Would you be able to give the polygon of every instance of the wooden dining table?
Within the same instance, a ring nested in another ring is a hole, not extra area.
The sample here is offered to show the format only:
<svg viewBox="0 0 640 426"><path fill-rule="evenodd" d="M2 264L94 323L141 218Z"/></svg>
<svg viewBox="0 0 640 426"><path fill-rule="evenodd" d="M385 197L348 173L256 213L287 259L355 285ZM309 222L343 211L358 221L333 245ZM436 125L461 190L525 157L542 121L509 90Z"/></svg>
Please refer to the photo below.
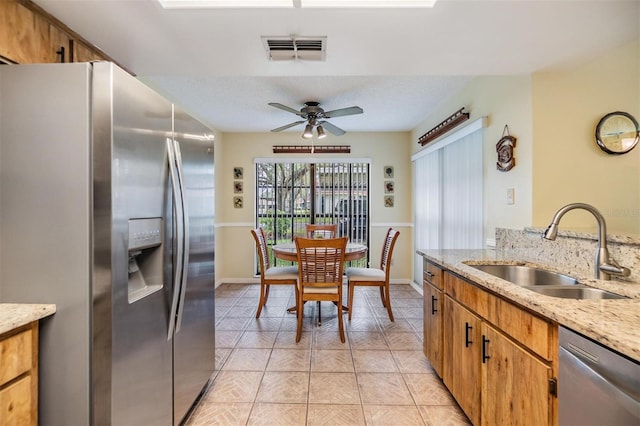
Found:
<svg viewBox="0 0 640 426"><path fill-rule="evenodd" d="M271 247L276 258L293 262L297 262L297 256L295 242L288 242L290 243L273 244ZM348 242L346 247L345 256L345 262L361 259L365 257L367 252L367 247L362 244Z"/></svg>

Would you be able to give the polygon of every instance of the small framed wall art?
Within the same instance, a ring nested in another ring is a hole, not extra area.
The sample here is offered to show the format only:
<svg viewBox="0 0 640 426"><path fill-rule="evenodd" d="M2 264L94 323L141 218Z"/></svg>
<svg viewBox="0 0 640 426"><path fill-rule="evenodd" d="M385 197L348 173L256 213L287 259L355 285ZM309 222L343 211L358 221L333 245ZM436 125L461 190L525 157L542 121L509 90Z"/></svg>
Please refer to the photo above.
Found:
<svg viewBox="0 0 640 426"><path fill-rule="evenodd" d="M243 197L241 196L234 196L234 208L243 208Z"/></svg>
<svg viewBox="0 0 640 426"><path fill-rule="evenodd" d="M392 181L385 181L384 184L384 191L386 194L390 194L394 193L394 182Z"/></svg>
<svg viewBox="0 0 640 426"><path fill-rule="evenodd" d="M243 193L243 182L241 181L234 181L234 193L239 194Z"/></svg>
<svg viewBox="0 0 640 426"><path fill-rule="evenodd" d="M234 167L233 172L233 178L236 179L243 179L243 168L241 167Z"/></svg>
<svg viewBox="0 0 640 426"><path fill-rule="evenodd" d="M394 176L394 170L393 166L384 166L384 177L387 178L393 178Z"/></svg>
<svg viewBox="0 0 640 426"><path fill-rule="evenodd" d="M394 196L390 195L388 195L384 197L384 206L387 207L394 207Z"/></svg>

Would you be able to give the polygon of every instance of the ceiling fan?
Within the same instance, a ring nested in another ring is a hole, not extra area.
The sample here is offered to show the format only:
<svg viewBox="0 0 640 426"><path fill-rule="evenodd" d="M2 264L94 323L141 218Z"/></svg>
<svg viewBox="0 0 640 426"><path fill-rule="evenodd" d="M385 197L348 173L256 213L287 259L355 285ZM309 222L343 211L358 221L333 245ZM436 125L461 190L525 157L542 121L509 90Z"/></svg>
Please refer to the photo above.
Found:
<svg viewBox="0 0 640 426"><path fill-rule="evenodd" d="M270 130L273 132L278 132L306 122L305 130L302 135L303 138L308 139L312 138L313 134L313 128L316 127L317 135L319 139L326 138L325 129L336 136L340 136L346 133L344 130L330 123L326 119L363 113L363 109L357 106L353 106L329 111L325 111L320 106L319 102L312 101L308 101L303 108L299 111L279 103L269 103L270 106L290 112L303 118L304 119Z"/></svg>

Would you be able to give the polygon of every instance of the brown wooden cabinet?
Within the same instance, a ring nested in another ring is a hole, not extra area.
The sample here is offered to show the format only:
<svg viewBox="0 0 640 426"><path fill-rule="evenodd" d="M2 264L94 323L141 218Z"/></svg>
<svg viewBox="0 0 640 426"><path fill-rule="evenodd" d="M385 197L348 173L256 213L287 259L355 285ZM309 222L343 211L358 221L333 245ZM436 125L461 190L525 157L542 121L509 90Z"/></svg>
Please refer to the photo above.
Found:
<svg viewBox="0 0 640 426"><path fill-rule="evenodd" d="M425 328L425 354L434 365L440 363L443 381L474 425L520 424L525 425L557 425L557 399L554 394L555 380L557 376L557 325L452 273L425 261L425 272L428 266L440 270L439 288L425 276L424 290ZM440 330L430 310L435 306L439 313ZM442 352L433 351L431 346L438 343L438 332L442 343ZM434 297L443 302L439 305L432 303Z"/></svg>
<svg viewBox="0 0 640 426"><path fill-rule="evenodd" d="M445 332L444 343L444 352L443 381L473 424L479 424L481 409L481 363L479 362L481 354L481 319L476 315L449 297L445 295L444 306L444 328Z"/></svg>
<svg viewBox="0 0 640 426"><path fill-rule="evenodd" d="M488 426L501 425L529 425L534 426L552 424L552 409L553 403L549 385L552 375L552 368L515 342L487 323L482 323L483 350L482 361L482 425Z"/></svg>
<svg viewBox="0 0 640 426"><path fill-rule="evenodd" d="M0 425L6 426L19 425L37 425L38 421L37 410L38 357L38 325L37 321L28 325L4 334L0 336Z"/></svg>
<svg viewBox="0 0 640 426"><path fill-rule="evenodd" d="M442 279L443 271L435 265L425 260L423 266L423 294L424 300L423 305L424 311L423 320L424 324L423 339L423 348L425 355L430 361L435 372L442 378L442 358L443 354L442 315L444 303L442 287Z"/></svg>
<svg viewBox="0 0 640 426"><path fill-rule="evenodd" d="M0 58L15 63L48 63L71 62L84 62L96 60L113 60L62 23L29 0L0 0Z"/></svg>

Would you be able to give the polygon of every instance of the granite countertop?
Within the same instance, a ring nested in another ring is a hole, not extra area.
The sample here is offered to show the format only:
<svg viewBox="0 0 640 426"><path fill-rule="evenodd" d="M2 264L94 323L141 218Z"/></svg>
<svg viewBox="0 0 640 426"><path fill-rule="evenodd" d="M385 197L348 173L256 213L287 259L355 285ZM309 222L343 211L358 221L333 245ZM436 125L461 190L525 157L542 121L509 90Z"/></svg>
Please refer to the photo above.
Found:
<svg viewBox="0 0 640 426"><path fill-rule="evenodd" d="M0 335L22 326L51 315L56 312L56 306L53 304L22 304L0 303Z"/></svg>
<svg viewBox="0 0 640 426"><path fill-rule="evenodd" d="M640 284L600 280L571 274L582 284L627 296L628 299L581 300L557 298L536 293L476 269L468 265L483 263L505 263L537 266L560 273L568 273L549 265L537 264L506 256L495 250L423 250L417 249L417 253L427 259L505 298L557 323L580 333L635 360L640 361Z"/></svg>

